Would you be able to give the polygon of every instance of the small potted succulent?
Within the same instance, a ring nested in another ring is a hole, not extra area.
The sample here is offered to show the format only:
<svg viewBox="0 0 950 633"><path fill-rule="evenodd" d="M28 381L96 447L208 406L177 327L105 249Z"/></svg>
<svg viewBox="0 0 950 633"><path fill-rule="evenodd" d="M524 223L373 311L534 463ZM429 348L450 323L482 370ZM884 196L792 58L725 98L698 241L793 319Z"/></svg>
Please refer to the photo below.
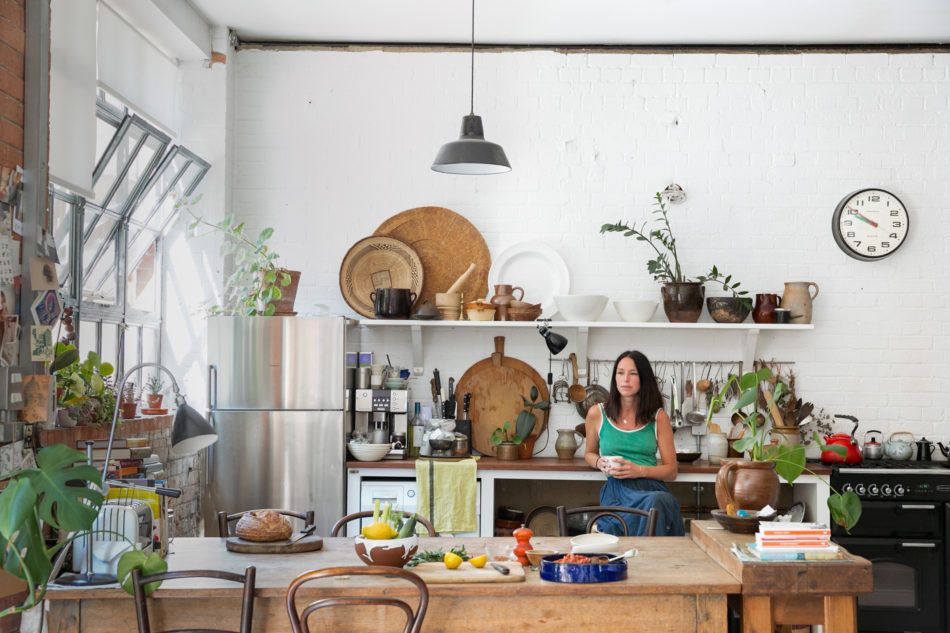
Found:
<svg viewBox="0 0 950 633"><path fill-rule="evenodd" d="M156 374L149 377L146 381L146 387L148 391L146 398L149 409L157 409L161 408L163 398L162 391L164 387L164 383L160 377Z"/></svg>

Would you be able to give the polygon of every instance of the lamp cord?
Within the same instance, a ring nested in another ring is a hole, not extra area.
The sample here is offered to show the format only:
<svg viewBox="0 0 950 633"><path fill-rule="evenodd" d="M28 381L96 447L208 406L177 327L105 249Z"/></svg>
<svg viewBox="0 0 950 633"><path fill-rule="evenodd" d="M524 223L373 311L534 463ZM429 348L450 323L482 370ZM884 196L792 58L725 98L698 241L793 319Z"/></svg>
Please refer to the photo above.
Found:
<svg viewBox="0 0 950 633"><path fill-rule="evenodd" d="M472 0L472 10L471 33L471 71L470 75L471 79L470 94L470 114L474 116L474 43L475 21L475 0Z"/></svg>

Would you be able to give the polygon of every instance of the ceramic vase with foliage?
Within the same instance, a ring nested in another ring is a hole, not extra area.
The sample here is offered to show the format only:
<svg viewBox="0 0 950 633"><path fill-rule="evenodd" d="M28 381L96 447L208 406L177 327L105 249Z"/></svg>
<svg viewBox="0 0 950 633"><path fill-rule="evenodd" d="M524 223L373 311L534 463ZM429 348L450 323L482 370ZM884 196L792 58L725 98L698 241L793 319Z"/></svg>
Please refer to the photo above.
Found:
<svg viewBox="0 0 950 633"><path fill-rule="evenodd" d="M522 396L524 409L519 412L515 425L516 436L520 438L520 442L516 442L521 459L529 459L533 456L533 452L536 436L531 435L537 423L537 417L533 410L547 410L550 406L548 401L538 401L539 395L538 387L532 386L530 392L530 401Z"/></svg>

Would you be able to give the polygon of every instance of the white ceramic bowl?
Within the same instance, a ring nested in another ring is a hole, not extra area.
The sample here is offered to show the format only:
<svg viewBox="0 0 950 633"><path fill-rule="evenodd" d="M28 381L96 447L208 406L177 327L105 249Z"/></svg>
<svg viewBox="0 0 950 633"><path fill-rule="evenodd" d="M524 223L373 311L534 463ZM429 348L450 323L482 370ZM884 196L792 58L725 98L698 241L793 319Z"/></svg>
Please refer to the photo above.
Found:
<svg viewBox="0 0 950 633"><path fill-rule="evenodd" d="M583 534L571 538L572 553L603 553L614 554L619 553L619 540L617 536L609 534L597 533Z"/></svg>
<svg viewBox="0 0 950 633"><path fill-rule="evenodd" d="M650 320L654 314L658 306L658 301L640 300L624 300L613 302L614 307L621 319L628 322L645 322Z"/></svg>
<svg viewBox="0 0 950 633"><path fill-rule="evenodd" d="M408 383L408 379L394 378L387 378L383 383L387 389L394 390L398 390L405 389Z"/></svg>
<svg viewBox="0 0 950 633"><path fill-rule="evenodd" d="M607 304L608 297L603 295L560 295L554 297L554 301L562 317L568 321L595 321L600 316Z"/></svg>
<svg viewBox="0 0 950 633"><path fill-rule="evenodd" d="M385 456L392 448L390 444L356 443L348 443L347 448L356 460L361 461L378 461L384 458Z"/></svg>

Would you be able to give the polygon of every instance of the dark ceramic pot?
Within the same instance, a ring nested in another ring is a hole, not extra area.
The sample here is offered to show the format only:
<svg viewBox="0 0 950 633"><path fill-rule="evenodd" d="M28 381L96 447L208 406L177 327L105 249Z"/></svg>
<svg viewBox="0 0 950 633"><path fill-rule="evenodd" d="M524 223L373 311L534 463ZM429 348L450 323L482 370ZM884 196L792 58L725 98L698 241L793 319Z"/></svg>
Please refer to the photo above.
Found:
<svg viewBox="0 0 950 633"><path fill-rule="evenodd" d="M751 311L751 306L745 305L742 300L734 297L711 297L706 299L706 305L709 313L713 320L719 323L741 323L746 319Z"/></svg>
<svg viewBox="0 0 950 633"><path fill-rule="evenodd" d="M661 289L664 310L669 321L675 323L679 322L686 323L694 323L698 321L702 312L705 289L701 283L697 282L665 283Z"/></svg>

